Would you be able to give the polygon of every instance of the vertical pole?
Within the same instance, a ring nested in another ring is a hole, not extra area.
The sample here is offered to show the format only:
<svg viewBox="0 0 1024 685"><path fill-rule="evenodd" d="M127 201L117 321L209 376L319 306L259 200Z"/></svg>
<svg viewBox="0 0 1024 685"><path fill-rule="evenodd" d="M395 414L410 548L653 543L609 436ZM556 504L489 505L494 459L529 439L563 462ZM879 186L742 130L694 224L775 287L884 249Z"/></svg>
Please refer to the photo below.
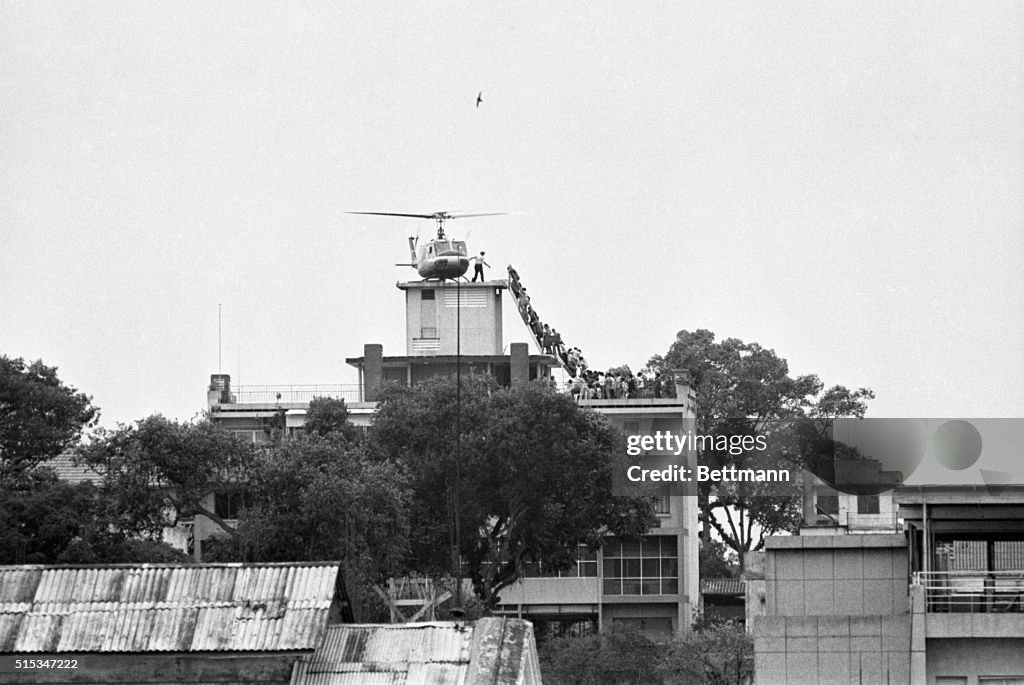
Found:
<svg viewBox="0 0 1024 685"><path fill-rule="evenodd" d="M218 303L218 374L222 373L222 304Z"/></svg>
<svg viewBox="0 0 1024 685"><path fill-rule="evenodd" d="M461 467L461 280L456 277L457 303L456 342L457 346L456 355L456 377L457 381L456 394L456 452L455 457L456 477L454 487L455 543L454 557L456 584L455 605L460 611L462 607L462 579L460 554L461 550L460 495Z"/></svg>
<svg viewBox="0 0 1024 685"><path fill-rule="evenodd" d="M931 564L932 550L930 537L931 533L931 528L929 524L929 512L927 498L923 497L922 509L923 513L923 538L922 565L926 582L929 582L929 573L931 570Z"/></svg>

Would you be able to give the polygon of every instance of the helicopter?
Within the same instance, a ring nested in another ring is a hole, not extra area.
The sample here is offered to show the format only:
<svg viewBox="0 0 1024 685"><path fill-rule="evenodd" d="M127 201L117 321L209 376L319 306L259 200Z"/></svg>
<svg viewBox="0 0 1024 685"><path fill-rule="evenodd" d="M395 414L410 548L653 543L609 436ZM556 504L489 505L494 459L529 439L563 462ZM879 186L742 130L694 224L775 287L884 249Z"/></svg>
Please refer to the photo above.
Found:
<svg viewBox="0 0 1024 685"><path fill-rule="evenodd" d="M469 258L465 241L446 238L444 227L445 221L458 218L464 218L501 215L506 212L470 213L441 211L429 214L396 213L386 212L346 212L350 214L362 215L408 217L434 220L438 226L436 239L420 242L418 237L408 237L412 262L396 264L396 266L412 266L424 280L435 279L441 280L450 279L457 279L465 274L469 267Z"/></svg>

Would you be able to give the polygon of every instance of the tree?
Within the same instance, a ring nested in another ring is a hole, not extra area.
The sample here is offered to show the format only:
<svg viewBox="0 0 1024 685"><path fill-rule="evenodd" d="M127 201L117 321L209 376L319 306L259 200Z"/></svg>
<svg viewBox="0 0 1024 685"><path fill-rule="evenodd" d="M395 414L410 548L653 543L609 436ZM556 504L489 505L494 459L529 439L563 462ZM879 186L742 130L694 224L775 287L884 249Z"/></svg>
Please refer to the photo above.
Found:
<svg viewBox="0 0 1024 685"><path fill-rule="evenodd" d="M252 448L208 420L181 424L156 414L131 425L121 425L115 430L99 429L89 443L79 447L78 457L104 475L101 488L114 513L114 526L130 535L153 536L182 519L202 515L214 522L227 534L234 535L236 530L207 505L212 493L229 493L243 491L254 456Z"/></svg>
<svg viewBox="0 0 1024 685"><path fill-rule="evenodd" d="M699 552L699 578L732 578L737 576L741 570L735 562L735 554L730 555L730 549L719 540L711 540L701 541Z"/></svg>
<svg viewBox="0 0 1024 685"><path fill-rule="evenodd" d="M689 371L696 392L697 408L697 433L704 435L753 435L761 432L786 431L793 420L804 418L862 417L874 392L864 388L852 390L840 385L826 389L816 374L790 377L787 362L770 349L734 338L716 342L714 333L704 330L693 331L679 331L666 356L652 358L649 365L664 372L679 368ZM781 497L763 485L744 483L719 486L706 482L700 484L701 515L708 540L711 527L737 554L742 566L746 552L762 548L764 535L796 529L802 518L799 492ZM715 468L730 466L744 467L749 453L738 457L726 451L703 450L698 455L699 463ZM799 455L792 450L789 436L775 435L773 454L760 457L792 466L799 466Z"/></svg>
<svg viewBox="0 0 1024 685"><path fill-rule="evenodd" d="M53 458L78 441L84 428L92 427L98 418L98 411L91 403L90 397L63 383L57 376L57 368L47 366L40 360L28 364L21 358L11 358L0 355L0 478L13 477L45 461Z"/></svg>
<svg viewBox="0 0 1024 685"><path fill-rule="evenodd" d="M110 563L188 561L187 556L158 540L131 537L111 525L110 507L99 488L88 482L73 485L59 480L51 469L43 467L26 472L17 481L7 480L0 487L0 564Z"/></svg>
<svg viewBox="0 0 1024 685"><path fill-rule="evenodd" d="M655 523L651 499L612 494L613 471L625 454L621 436L598 414L579 408L572 398L554 391L542 383L526 383L507 389L498 387L492 379L476 377L463 380L460 399L455 379L434 379L409 388L390 388L384 392L369 436L376 458L400 463L409 473L413 494L410 568L435 575L452 570L455 522L462 529L460 553L476 593L489 610L499 603L501 590L519 580L526 562L538 562L552 570L567 569L575 560L580 543L596 549L605 534L640 535Z"/></svg>
<svg viewBox="0 0 1024 685"><path fill-rule="evenodd" d="M250 469L247 485L250 507L240 515L238 527L233 538L221 542L208 556L219 559L252 562L346 560L364 576L378 582L394 572L405 555L408 532L407 506L409 495L403 474L394 464L369 459L362 448L349 445L338 433L323 436L311 435L282 443L279 447L258 453Z"/></svg>
<svg viewBox="0 0 1024 685"><path fill-rule="evenodd" d="M204 544L204 559L215 561L271 562L341 560L346 588L355 615L362 620L385 620L385 608L371 588L380 588L399 566L407 553L409 492L404 474L395 464L369 459L363 447L355 442L359 431L349 423L343 400L314 400L307 415L306 431L294 440L280 441L255 454L246 483L247 507L240 513L235 535L215 537Z"/></svg>
<svg viewBox="0 0 1024 685"><path fill-rule="evenodd" d="M323 437L329 434L333 434L349 442L356 440L360 430L350 423L348 409L344 399L339 399L324 397L317 397L311 401L306 413L305 428L306 433Z"/></svg>
<svg viewBox="0 0 1024 685"><path fill-rule="evenodd" d="M748 685L754 677L754 658L753 641L741 625L730 621L703 626L674 641L662 656L658 669L666 685Z"/></svg>
<svg viewBox="0 0 1024 685"><path fill-rule="evenodd" d="M661 682L658 671L664 648L654 642L636 628L615 623L611 629L601 634L582 637L567 637L554 640L539 649L543 681L552 685L648 685Z"/></svg>

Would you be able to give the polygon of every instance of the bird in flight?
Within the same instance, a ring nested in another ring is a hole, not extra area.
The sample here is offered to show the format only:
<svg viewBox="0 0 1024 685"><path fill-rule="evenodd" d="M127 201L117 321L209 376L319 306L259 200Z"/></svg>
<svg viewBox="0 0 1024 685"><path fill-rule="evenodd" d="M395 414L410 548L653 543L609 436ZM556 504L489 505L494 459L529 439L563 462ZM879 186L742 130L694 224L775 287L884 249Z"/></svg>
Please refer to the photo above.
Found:
<svg viewBox="0 0 1024 685"><path fill-rule="evenodd" d="M482 91L478 93L478 96L476 100L476 107L479 108L480 104L483 102L482 97Z"/></svg>

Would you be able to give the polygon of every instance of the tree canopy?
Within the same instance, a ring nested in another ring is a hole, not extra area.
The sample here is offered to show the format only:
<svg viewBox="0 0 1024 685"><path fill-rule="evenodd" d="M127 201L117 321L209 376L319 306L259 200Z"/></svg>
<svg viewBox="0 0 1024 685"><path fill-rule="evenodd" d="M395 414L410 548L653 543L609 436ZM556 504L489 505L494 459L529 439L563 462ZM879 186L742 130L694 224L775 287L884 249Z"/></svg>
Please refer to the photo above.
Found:
<svg viewBox="0 0 1024 685"><path fill-rule="evenodd" d="M234 529L209 506L209 495L216 492L225 493L241 490L249 475L254 457L252 448L208 420L180 423L154 414L131 425L122 425L114 430L99 429L90 442L79 447L77 457L103 474L102 488L118 518L117 528L142 535L155 535L168 526L175 526L179 520L202 515L219 525L225 533L234 534Z"/></svg>
<svg viewBox="0 0 1024 685"><path fill-rule="evenodd" d="M716 341L714 332L703 330L680 331L666 355L652 358L649 365L662 370L685 369L690 373L697 400L697 431L701 434L730 435L750 435L760 432L788 430L792 420L806 418L862 417L874 392L865 388L852 390L840 385L826 389L818 376L812 374L790 377L787 361L759 344L732 338ZM741 566L746 552L763 547L763 535L794 529L799 526L802 515L799 493L781 497L774 488L770 493L763 485L744 483L721 487L708 483L700 483L701 515L707 531L709 526L738 554ZM716 468L727 466L748 467L749 454L738 456L725 451L705 451L698 453L698 462ZM799 465L799 456L786 448L791 442L787 436L776 435L773 453L761 457L793 466Z"/></svg>
<svg viewBox="0 0 1024 685"><path fill-rule="evenodd" d="M307 435L314 435L322 437L333 435L350 442L356 440L359 430L349 422L349 413L345 400L325 397L317 397L312 400L307 408L304 428Z"/></svg>
<svg viewBox="0 0 1024 685"><path fill-rule="evenodd" d="M37 465L53 458L78 441L84 429L93 426L98 418L98 410L92 405L90 397L63 383L57 375L57 368L45 365L41 360L29 363L20 358L13 358L3 355L0 359L0 478L17 476Z"/></svg>
<svg viewBox="0 0 1024 685"><path fill-rule="evenodd" d="M231 537L209 546L211 559L256 562L335 560L347 560L347 568L374 582L380 582L397 569L405 555L408 532L407 506L409 497L403 474L394 464L368 459L363 448L347 442L340 431L323 434L309 434L256 454L245 484L249 507L241 513L237 529Z"/></svg>
<svg viewBox="0 0 1024 685"><path fill-rule="evenodd" d="M543 682L553 685L747 685L754 677L754 655L753 640L741 625L729 621L710 624L695 624L692 630L669 641L654 641L635 626L616 624L601 634L578 637L562 637L538 645Z"/></svg>
<svg viewBox="0 0 1024 685"><path fill-rule="evenodd" d="M138 535L120 528L116 509L100 487L90 482L73 484L59 479L51 468L43 466L23 472L20 477L0 482L0 563L18 564L170 562L188 562L187 556L159 540L157 535Z"/></svg>
<svg viewBox="0 0 1024 685"><path fill-rule="evenodd" d="M463 380L459 399L455 379L433 379L410 388L390 388L384 392L370 434L371 448L379 459L397 462L406 469L412 489L410 568L440 575L451 571L456 485L461 536L460 551L476 593L489 609L499 603L501 590L518 580L527 562L538 562L552 570L566 569L575 561L580 543L596 549L605 534L640 535L655 523L652 502L647 498L617 496L612 494L613 469L625 454L621 436L600 415L580 408L571 398L537 382L500 389L491 378L474 377Z"/></svg>

